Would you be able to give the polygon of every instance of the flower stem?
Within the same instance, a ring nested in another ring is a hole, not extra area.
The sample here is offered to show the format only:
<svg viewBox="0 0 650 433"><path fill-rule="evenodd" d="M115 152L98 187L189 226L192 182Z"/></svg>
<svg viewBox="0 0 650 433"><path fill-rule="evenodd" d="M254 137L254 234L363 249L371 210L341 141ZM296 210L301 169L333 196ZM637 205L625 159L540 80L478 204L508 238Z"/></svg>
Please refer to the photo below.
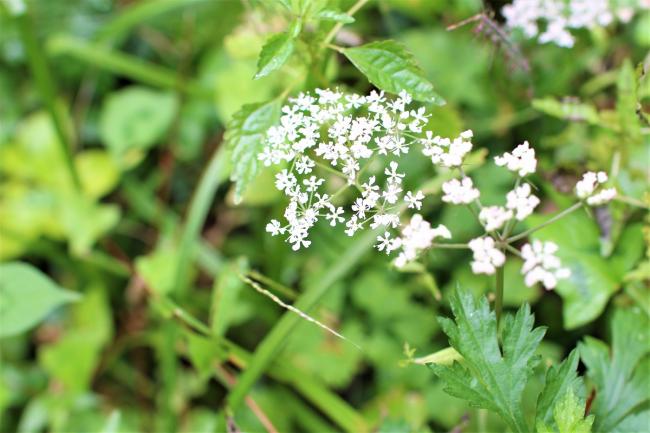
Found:
<svg viewBox="0 0 650 433"><path fill-rule="evenodd" d="M567 215L582 207L582 202L578 202L570 207L562 211L543 223L537 226L527 230L517 235L511 237L506 240L507 243L511 243L520 239L524 238L533 233L553 223Z"/></svg>
<svg viewBox="0 0 650 433"><path fill-rule="evenodd" d="M323 41L323 45L328 45L334 38L343 26L345 23L339 22L332 28ZM352 16L369 0L359 0L346 12L348 16Z"/></svg>
<svg viewBox="0 0 650 433"><path fill-rule="evenodd" d="M501 266L496 269L496 287L495 296L496 294L495 303L495 310L497 323L497 327L499 325L502 313L503 304L504 282L504 266Z"/></svg>
<svg viewBox="0 0 650 433"><path fill-rule="evenodd" d="M81 190L81 181L74 162L74 158L72 152L72 140L66 128L65 122L57 102L57 95L55 85L55 80L51 74L52 69L48 64L42 48L42 44L36 39L36 34L31 19L33 18L25 13L18 17L18 25L22 41L25 48L31 72L33 76L36 87L45 106L50 116L69 177L73 186L77 191Z"/></svg>
<svg viewBox="0 0 650 433"><path fill-rule="evenodd" d="M445 243L441 244L433 244L432 248L451 249L469 249L468 244L464 243L449 243L443 244Z"/></svg>

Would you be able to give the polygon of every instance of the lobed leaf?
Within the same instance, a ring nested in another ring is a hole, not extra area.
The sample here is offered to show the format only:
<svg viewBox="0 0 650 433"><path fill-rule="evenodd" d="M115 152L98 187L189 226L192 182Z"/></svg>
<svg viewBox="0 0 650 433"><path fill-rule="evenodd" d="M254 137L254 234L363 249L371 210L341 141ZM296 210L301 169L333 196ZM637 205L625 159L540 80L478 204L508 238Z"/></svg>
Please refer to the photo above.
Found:
<svg viewBox="0 0 650 433"><path fill-rule="evenodd" d="M564 361L558 365L551 367L546 374L545 385L537 400L536 421L537 425L543 424L548 425L552 425L554 418L554 410L559 401L569 392L583 393L583 384L582 380L577 374L577 368L579 360L579 352L575 348Z"/></svg>
<svg viewBox="0 0 650 433"><path fill-rule="evenodd" d="M650 376L649 372L650 364L648 356L650 352L650 327L648 316L639 309L616 310L612 320L612 347L611 354L606 344L594 338L587 337L579 345L580 355L588 370L588 376L596 386L596 396L592 410L596 417L594 432L604 432L621 431L621 425L634 424L637 417L646 410L644 406L650 402Z"/></svg>
<svg viewBox="0 0 650 433"><path fill-rule="evenodd" d="M562 398L558 399L553 408L553 419L555 423L555 427L550 427L542 421L537 422L537 433L591 433L591 428L594 421L594 415L584 418L584 403L574 394L571 388L566 393L561 394Z"/></svg>
<svg viewBox="0 0 650 433"><path fill-rule="evenodd" d="M343 49L342 53L367 77L370 82L379 88L391 93L398 93L404 90L411 94L414 99L443 106L444 101L434 90L433 86L425 77L423 72L417 64L413 56L400 44L392 40L386 40L367 44L357 47Z"/></svg>
<svg viewBox="0 0 650 433"><path fill-rule="evenodd" d="M532 372L532 368L536 361L534 353L545 332L544 328L533 328L534 317L531 313L528 305L522 306L515 316L506 316L503 325L503 346L499 346L495 313L490 310L487 299L483 296L477 303L470 292L462 292L457 289L451 297L450 302L455 321L444 318L440 320L444 332L448 335L450 344L464 359L463 364L455 363L451 366L431 365L434 372L446 382L445 391L451 395L467 400L473 406L490 410L496 412L514 432L526 432L530 430L527 425L522 407L523 390Z"/></svg>

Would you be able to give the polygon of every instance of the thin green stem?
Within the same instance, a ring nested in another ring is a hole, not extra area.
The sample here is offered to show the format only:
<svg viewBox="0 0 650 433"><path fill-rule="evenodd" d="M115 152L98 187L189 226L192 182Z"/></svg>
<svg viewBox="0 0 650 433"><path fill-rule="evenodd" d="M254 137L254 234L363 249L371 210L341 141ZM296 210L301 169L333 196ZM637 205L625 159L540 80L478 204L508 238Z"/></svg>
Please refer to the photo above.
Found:
<svg viewBox="0 0 650 433"><path fill-rule="evenodd" d="M535 232L553 223L578 209L582 207L582 202L577 202L577 203L557 214L553 217L538 226L534 227L523 232L517 235L511 237L506 240L507 243L511 243L526 237Z"/></svg>
<svg viewBox="0 0 650 433"><path fill-rule="evenodd" d="M496 269L496 272L495 309L497 323L497 327L500 322L501 317L502 313L503 304L504 282L504 266L501 266Z"/></svg>
<svg viewBox="0 0 650 433"><path fill-rule="evenodd" d="M639 200L632 197L627 196L617 195L613 200L617 201L633 206L641 208L641 209L650 210L650 206Z"/></svg>
<svg viewBox="0 0 650 433"><path fill-rule="evenodd" d="M182 230L178 250L178 258L174 275L174 286L177 293L183 293L188 285L190 266L196 256L201 231L211 207L216 190L220 183L227 179L227 172L225 168L227 154L222 147L215 151L207 167L200 178L199 183L191 200L186 220Z"/></svg>
<svg viewBox="0 0 650 433"><path fill-rule="evenodd" d="M464 243L445 243L443 244L433 244L432 248L449 249L469 249L468 244Z"/></svg>
<svg viewBox="0 0 650 433"><path fill-rule="evenodd" d="M328 45L334 38L343 26L345 23L339 22L332 28L323 41L323 45ZM369 0L358 0L354 5L350 7L346 13L350 16L352 16Z"/></svg>
<svg viewBox="0 0 650 433"><path fill-rule="evenodd" d="M33 27L31 20L27 13L17 16L17 20L21 38L29 61L30 69L41 97L49 113L53 124L68 173L73 185L77 190L81 190L81 184L80 177L75 166L72 151L72 140L67 130L56 100L56 93L55 80L51 74L52 69L48 66L45 54L42 49L42 45L36 40L36 33Z"/></svg>

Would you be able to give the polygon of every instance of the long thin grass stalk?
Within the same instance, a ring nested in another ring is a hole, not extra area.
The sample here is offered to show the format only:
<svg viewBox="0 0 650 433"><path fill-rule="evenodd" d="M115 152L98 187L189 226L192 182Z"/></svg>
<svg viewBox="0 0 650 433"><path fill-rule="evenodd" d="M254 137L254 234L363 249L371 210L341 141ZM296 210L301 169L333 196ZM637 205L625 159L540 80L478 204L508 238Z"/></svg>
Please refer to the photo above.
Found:
<svg viewBox="0 0 650 433"><path fill-rule="evenodd" d="M16 17L22 42L26 52L30 69L40 96L51 118L69 176L73 185L78 190L82 189L79 175L75 167L72 150L73 141L70 134L65 125L64 119L57 103L57 93L54 79L41 44L37 41L35 30L30 17L27 12Z"/></svg>

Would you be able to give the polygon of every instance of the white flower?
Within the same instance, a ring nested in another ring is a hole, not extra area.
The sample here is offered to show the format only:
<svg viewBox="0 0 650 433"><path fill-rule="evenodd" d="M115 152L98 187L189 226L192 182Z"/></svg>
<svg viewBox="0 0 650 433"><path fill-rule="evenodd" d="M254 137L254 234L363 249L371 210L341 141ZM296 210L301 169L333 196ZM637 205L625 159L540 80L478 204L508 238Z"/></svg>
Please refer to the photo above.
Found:
<svg viewBox="0 0 650 433"><path fill-rule="evenodd" d="M617 194L616 188L606 188L608 189L603 189L599 192L590 197L587 198L587 204L593 206L597 206L605 204L609 202L615 198Z"/></svg>
<svg viewBox="0 0 650 433"><path fill-rule="evenodd" d="M467 204L477 199L480 195L479 190L473 187L473 183L470 177L465 177L461 180L453 179L442 184L442 189L445 194L441 197L444 202L449 202L455 204Z"/></svg>
<svg viewBox="0 0 650 433"><path fill-rule="evenodd" d="M296 185L297 179L293 173L289 173L287 169L283 169L280 173L277 173L275 177L276 179L275 185L277 189L283 191L288 192L292 187Z"/></svg>
<svg viewBox="0 0 650 433"><path fill-rule="evenodd" d="M559 279L569 278L570 274L570 269L561 267L560 259L555 255L559 247L553 242L542 242L538 240L534 240L532 244L525 244L522 248L521 252L524 262L521 271L525 276L525 284L530 287L539 282L543 284L549 290L555 288Z"/></svg>
<svg viewBox="0 0 650 433"><path fill-rule="evenodd" d="M534 173L536 169L537 162L534 149L530 148L528 141L526 141L518 146L510 153L506 152L501 156L497 156L494 158L495 162L498 166L506 166L508 170L515 172L521 177Z"/></svg>
<svg viewBox="0 0 650 433"><path fill-rule="evenodd" d="M588 172L584 174L581 180L576 183L575 189L577 197L582 200L586 200L588 205L595 206L604 204L612 200L616 195L616 188L611 188L598 190L600 185L605 183L609 179L606 173L602 171L597 173L593 172Z"/></svg>
<svg viewBox="0 0 650 433"><path fill-rule="evenodd" d="M484 226L486 231L490 232L491 231L497 230L504 226L505 223L511 219L512 219L513 215L512 211L504 208L500 206L490 206L482 208L479 214L479 219Z"/></svg>
<svg viewBox="0 0 650 433"><path fill-rule="evenodd" d="M397 267L403 267L409 262L415 259L420 252L431 247L435 238L440 237L448 239L451 238L451 234L445 226L441 225L433 229L429 222L425 221L420 214L414 214L411 219L408 225L403 228L400 239L393 247L397 248L399 246L402 250L394 262Z"/></svg>
<svg viewBox="0 0 650 433"><path fill-rule="evenodd" d="M362 228L362 225L359 223L357 215L353 215L346 223L346 227L345 233L349 236L353 236L356 232L357 231Z"/></svg>
<svg viewBox="0 0 650 433"><path fill-rule="evenodd" d="M422 200L424 199L424 195L421 190L414 194L410 191L408 191L404 197L404 201L408 204L408 208L415 208L416 210L420 210L422 205Z"/></svg>
<svg viewBox="0 0 650 433"><path fill-rule="evenodd" d="M473 253L473 260L471 264L472 271L476 274L494 274L496 270L496 267L501 267L505 262L505 257L504 253L495 247L495 240L491 237L479 237L471 240L468 244Z"/></svg>
<svg viewBox="0 0 650 433"><path fill-rule="evenodd" d="M383 236L377 236L378 244L374 246L380 251L385 251L388 255L394 249L395 245L394 239L392 239L389 232L385 232Z"/></svg>
<svg viewBox="0 0 650 433"><path fill-rule="evenodd" d="M337 223L341 223L346 219L340 215L344 215L344 211L342 207L336 207L332 206L330 207L330 211L329 213L325 215L326 220L330 221L330 226L334 227Z"/></svg>
<svg viewBox="0 0 650 433"><path fill-rule="evenodd" d="M426 138L419 141L424 145L423 154L431 158L434 164L449 168L461 166L465 155L471 150L473 146L470 140L473 136L472 130L468 130L461 133L458 137L453 140L437 136L432 138L429 131L427 131Z"/></svg>
<svg viewBox="0 0 650 433"><path fill-rule="evenodd" d="M389 183L397 184L401 184L402 180L403 179L405 175L402 173L397 173L398 166L398 162L392 161L389 163L390 168L386 168L384 173L388 176L388 179Z"/></svg>
<svg viewBox="0 0 650 433"><path fill-rule="evenodd" d="M284 233L285 229L281 227L281 226L278 220L272 219L266 226L266 231L269 232L273 236Z"/></svg>
<svg viewBox="0 0 650 433"><path fill-rule="evenodd" d="M507 201L506 206L509 209L515 212L515 218L520 221L529 216L540 202L539 198L531 194L531 188L529 184L525 183L524 184L509 192L506 196Z"/></svg>
<svg viewBox="0 0 650 433"><path fill-rule="evenodd" d="M540 43L554 43L559 46L568 48L573 46L575 41L569 30L580 28L590 28L609 25L617 16L624 23L632 17L637 10L648 9L650 6L646 0L631 2L620 2L604 0L516 0L502 8L502 13L506 20L507 27L521 29L527 38L539 37ZM546 29L540 35L540 23Z"/></svg>

